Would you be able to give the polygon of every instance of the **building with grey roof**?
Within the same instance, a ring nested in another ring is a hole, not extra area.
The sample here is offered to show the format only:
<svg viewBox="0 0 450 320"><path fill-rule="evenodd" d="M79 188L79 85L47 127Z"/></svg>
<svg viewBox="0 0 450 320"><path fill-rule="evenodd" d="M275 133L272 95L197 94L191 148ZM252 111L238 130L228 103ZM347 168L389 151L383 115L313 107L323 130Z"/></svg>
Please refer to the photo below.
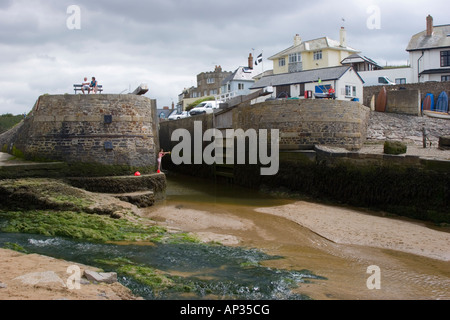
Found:
<svg viewBox="0 0 450 320"><path fill-rule="evenodd" d="M349 66L339 66L337 67L332 67L295 72L279 74L264 77L257 81L251 88L253 90L269 87L274 87L274 92L273 97L277 98L288 97L293 98L318 97L330 88L335 89L336 99L345 100L362 100L363 92L363 80L355 70Z"/></svg>
<svg viewBox="0 0 450 320"><path fill-rule="evenodd" d="M450 24L438 26L433 26L433 19L429 14L426 19L426 30L413 35L406 49L410 55L410 61L413 72L413 78L414 82L438 81L450 81Z"/></svg>

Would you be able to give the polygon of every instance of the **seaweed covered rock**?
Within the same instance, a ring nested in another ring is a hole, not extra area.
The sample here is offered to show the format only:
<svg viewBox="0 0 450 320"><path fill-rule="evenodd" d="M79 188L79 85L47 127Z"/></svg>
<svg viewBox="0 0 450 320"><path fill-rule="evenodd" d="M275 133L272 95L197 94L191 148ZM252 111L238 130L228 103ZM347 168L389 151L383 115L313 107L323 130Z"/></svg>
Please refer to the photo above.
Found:
<svg viewBox="0 0 450 320"><path fill-rule="evenodd" d="M71 186L59 180L52 179L31 178L27 179L10 179L0 180L0 196L2 200L0 203L0 209L9 210L49 210L81 212L102 215L107 215L114 218L119 218L125 215L132 214L137 214L135 207L122 201L115 201L114 197L110 196L93 193Z"/></svg>
<svg viewBox="0 0 450 320"><path fill-rule="evenodd" d="M407 152L407 146L405 143L398 141L385 141L384 146L384 153L387 154L395 155L404 154Z"/></svg>

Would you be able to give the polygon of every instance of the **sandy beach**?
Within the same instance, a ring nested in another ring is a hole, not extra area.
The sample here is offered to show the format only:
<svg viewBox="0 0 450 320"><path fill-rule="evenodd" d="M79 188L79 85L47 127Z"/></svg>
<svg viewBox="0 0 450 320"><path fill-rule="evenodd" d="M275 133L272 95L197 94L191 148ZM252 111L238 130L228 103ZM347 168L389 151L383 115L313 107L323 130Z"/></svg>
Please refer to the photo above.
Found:
<svg viewBox="0 0 450 320"><path fill-rule="evenodd" d="M79 267L82 275L85 270L99 271L99 269L72 262L36 254L24 254L14 251L6 249L0 249L0 300L133 300L137 299L130 290L117 282L111 284L90 282L82 278L80 288L75 287L71 277L75 274L70 267L75 265Z"/></svg>
<svg viewBox="0 0 450 320"><path fill-rule="evenodd" d="M450 267L444 267L450 259L450 233L431 229L418 221L413 222L368 214L350 209L302 201L297 201L289 204L272 207L249 208L237 216L235 211L219 206L207 211L188 203L176 205L169 203L141 210L142 217L151 218L159 224L175 229L192 232L205 242L215 241L227 245L247 245L265 246L269 251L296 246L305 250L300 261L288 258L283 264L302 265L311 255L311 266L320 273L331 278L326 282L313 285L303 285L300 290L309 294L315 299L353 299L354 284L348 282L348 264L361 254L358 259L365 266L370 260L379 262L386 266L391 264L392 276L385 270L385 277L392 277L393 293L369 293L364 290L358 298L382 299L405 295L402 283L410 278L409 272L398 272L398 262L393 262L377 252L367 248L389 249L436 260L440 270L447 269L444 274L450 272ZM125 300L136 299L129 290L118 283L112 284L84 283L79 290L70 290L65 283L68 278L67 268L75 263L35 254L26 255L6 249L0 249L0 300ZM449 281L434 280L433 271L425 270L426 275L412 275L428 282L428 276L436 287L433 291L439 298L450 299L448 293ZM313 250L321 250L325 249L334 252L319 259ZM307 228L317 236L304 235L300 228ZM290 227L285 221L297 224L298 228ZM361 282L364 283L365 272L361 272ZM343 257L341 253L351 253L351 257ZM90 267L77 264L83 270ZM324 259L330 263L324 265ZM334 261L331 266L330 256Z"/></svg>
<svg viewBox="0 0 450 320"><path fill-rule="evenodd" d="M295 222L307 228L321 236L335 243L359 245L395 250L410 253L444 261L450 261L450 233L433 230L418 222L411 222L375 216L356 211L307 202L300 201L293 204L278 207L258 208L257 211L283 217Z"/></svg>

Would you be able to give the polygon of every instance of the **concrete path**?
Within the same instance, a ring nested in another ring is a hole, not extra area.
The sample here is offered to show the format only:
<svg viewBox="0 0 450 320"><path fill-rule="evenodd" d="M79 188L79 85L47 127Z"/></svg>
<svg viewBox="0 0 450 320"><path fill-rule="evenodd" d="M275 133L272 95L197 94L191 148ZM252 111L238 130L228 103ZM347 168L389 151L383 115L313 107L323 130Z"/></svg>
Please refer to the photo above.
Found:
<svg viewBox="0 0 450 320"><path fill-rule="evenodd" d="M1 166L2 162L6 161L12 158L13 158L13 156L9 154L1 152L0 153L0 164Z"/></svg>

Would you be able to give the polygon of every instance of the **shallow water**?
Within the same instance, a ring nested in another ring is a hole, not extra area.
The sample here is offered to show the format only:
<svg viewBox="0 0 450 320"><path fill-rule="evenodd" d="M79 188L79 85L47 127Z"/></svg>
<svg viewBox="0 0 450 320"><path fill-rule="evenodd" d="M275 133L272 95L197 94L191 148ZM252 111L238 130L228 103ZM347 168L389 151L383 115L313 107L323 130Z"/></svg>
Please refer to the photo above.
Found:
<svg viewBox="0 0 450 320"><path fill-rule="evenodd" d="M230 246L190 244L160 244L154 245L102 244L33 235L0 233L0 248L7 243L17 243L28 251L102 268L106 271L116 271L115 267L100 261L123 257L136 266L146 266L157 269L174 283L173 287L160 290L154 289L119 271L119 281L146 299L217 299L276 300L324 299L450 299L450 264L440 261L394 251L354 245L341 245L334 243L287 219L257 212L254 208L288 204L295 200L274 197L260 192L226 184L168 173L168 186L165 200L146 210L148 215L170 207L179 208L179 214L183 216L183 209L197 210L208 214L209 226L186 231L206 231L232 235L241 239L239 246ZM373 264L381 268L381 289L369 289L367 285L368 277L367 268ZM242 221L247 227L236 228L222 227L213 223L224 215ZM171 221L160 221L169 225Z"/></svg>
<svg viewBox="0 0 450 320"><path fill-rule="evenodd" d="M130 288L136 294L148 299L200 299L205 298L252 299L307 299L308 297L293 293L291 289L301 282L306 282L310 279L321 279L306 270L277 270L258 265L260 261L281 258L274 256L269 256L258 250L250 249L233 248L224 246L206 246L201 244L137 245L99 244L73 240L35 235L0 233L0 248L11 243L18 244L27 251L94 266L103 267L105 271L117 271L112 267L100 260L111 260L118 257L126 259L136 265L151 267L163 272L185 288L182 292L169 288L155 292L152 288L144 285L127 275L119 274L119 281ZM178 276L183 273L183 277Z"/></svg>
<svg viewBox="0 0 450 320"><path fill-rule="evenodd" d="M292 203L297 200L270 196L260 192L222 183L169 173L167 177L168 185L167 198L160 206L171 206L179 208L181 216L184 209L191 209L209 213L212 222L216 218L226 215L251 224L248 228L240 229L210 225L206 227L193 227L191 231L207 231L232 235L241 239L240 246L257 248L268 254L284 258L263 261L263 265L284 270L293 270L306 269L328 280L313 280L309 283L300 283L294 292L307 295L315 299L450 299L450 263L397 251L357 245L346 245L334 243L287 219L257 212L255 208L280 205ZM369 277L373 275L367 271L372 266L380 267L380 289L371 289L368 285ZM177 227L189 226L189 223L174 226ZM147 211L159 210L157 206Z"/></svg>

